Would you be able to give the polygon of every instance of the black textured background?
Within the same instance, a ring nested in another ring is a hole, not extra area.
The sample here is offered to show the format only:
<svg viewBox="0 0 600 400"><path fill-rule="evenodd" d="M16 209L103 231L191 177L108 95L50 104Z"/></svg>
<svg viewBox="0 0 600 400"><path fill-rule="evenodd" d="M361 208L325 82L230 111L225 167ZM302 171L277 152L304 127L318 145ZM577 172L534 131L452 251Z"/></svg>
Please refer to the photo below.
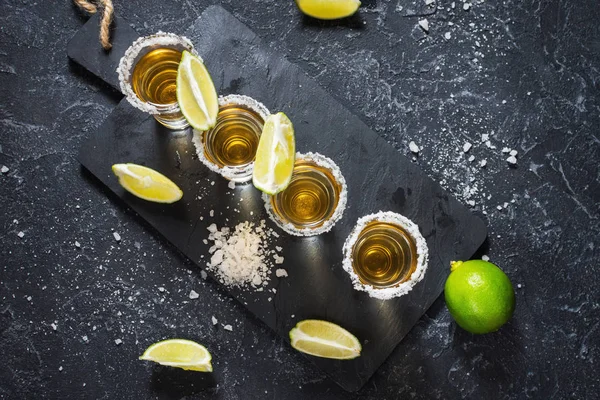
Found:
<svg viewBox="0 0 600 400"><path fill-rule="evenodd" d="M5 0L0 3L0 163L9 169L0 175L0 236L0 398L144 398L301 399L458 398L597 398L599 390L600 295L598 290L600 218L600 98L600 9L596 1L477 1L465 12L461 2L442 1L437 11L428 10L421 1L365 1L358 16L340 24L318 22L302 17L290 1L222 2L225 6L275 49L285 54L404 155L411 139L424 148L415 163L486 220L491 234L483 252L506 271L515 285L518 305L513 320L496 334L475 337L455 327L440 298L363 389L355 395L346 394L213 284L201 280L197 270L82 172L74 156L86 137L100 125L121 97L110 88L66 60L66 43L86 19L67 1L42 2ZM203 338L213 351L220 374L209 376L152 366L134 359L151 341L172 336ZM160 30L183 32L212 1L132 1L116 3L116 10L142 34ZM517 168L509 168L500 149L505 146L519 150ZM430 35L425 35L410 15L429 13ZM210 314L235 327L232 333L211 327ZM468 162L461 149L466 140L473 144L474 163ZM490 134L492 149L481 143L481 134ZM187 297L192 288L201 295L194 301ZM121 243L115 242L112 231L121 233ZM476 165L482 159L488 160L486 169Z"/></svg>

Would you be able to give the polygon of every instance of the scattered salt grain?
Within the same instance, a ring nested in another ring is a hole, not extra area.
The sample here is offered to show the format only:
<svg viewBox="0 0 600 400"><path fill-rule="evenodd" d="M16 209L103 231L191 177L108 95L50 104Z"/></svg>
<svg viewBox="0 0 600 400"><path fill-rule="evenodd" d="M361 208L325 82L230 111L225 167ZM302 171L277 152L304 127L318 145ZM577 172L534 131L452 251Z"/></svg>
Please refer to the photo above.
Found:
<svg viewBox="0 0 600 400"><path fill-rule="evenodd" d="M19 238L23 238L25 236L24 232L20 231L17 233L17 235Z"/></svg>
<svg viewBox="0 0 600 400"><path fill-rule="evenodd" d="M1 173L6 174L9 170L9 168L8 167L3 165L0 170Z"/></svg>
<svg viewBox="0 0 600 400"><path fill-rule="evenodd" d="M414 141L411 141L409 144L409 148L412 153L418 154L419 152L419 148Z"/></svg>
<svg viewBox="0 0 600 400"><path fill-rule="evenodd" d="M115 232L113 232L113 236L114 238L117 242L121 241L121 237L119 233Z"/></svg>
<svg viewBox="0 0 600 400"><path fill-rule="evenodd" d="M215 182L216 181L211 181L210 184L212 186L214 186Z"/></svg>
<svg viewBox="0 0 600 400"><path fill-rule="evenodd" d="M465 10L465 11L470 9L471 5L471 3L464 3L463 6L463 10Z"/></svg>
<svg viewBox="0 0 600 400"><path fill-rule="evenodd" d="M207 278L207 273L203 270L200 271L201 279L206 280Z"/></svg>
<svg viewBox="0 0 600 400"><path fill-rule="evenodd" d="M233 331L233 329L232 325L228 324L226 325L224 325L223 328L228 331Z"/></svg>
<svg viewBox="0 0 600 400"><path fill-rule="evenodd" d="M468 159L469 162L473 162L475 160L475 156L471 155Z"/></svg>
<svg viewBox="0 0 600 400"><path fill-rule="evenodd" d="M513 165L515 165L517 162L517 160L515 156L512 155L506 159L507 162Z"/></svg>
<svg viewBox="0 0 600 400"><path fill-rule="evenodd" d="M236 186L234 181L229 181L228 186L231 189L235 189Z"/></svg>
<svg viewBox="0 0 600 400"><path fill-rule="evenodd" d="M502 210L504 208L500 205L499 204L496 208L499 210Z"/></svg>
<svg viewBox="0 0 600 400"><path fill-rule="evenodd" d="M213 325L217 325L218 324L218 320L213 316L212 315L211 320Z"/></svg>
<svg viewBox="0 0 600 400"><path fill-rule="evenodd" d="M211 216L209 217L214 217L214 210L210 210L209 215Z"/></svg>
<svg viewBox="0 0 600 400"><path fill-rule="evenodd" d="M158 290L161 292L165 292L165 288L163 287L158 287Z"/></svg>
<svg viewBox="0 0 600 400"><path fill-rule="evenodd" d="M90 341L89 340L87 335L83 335L85 336L82 336L82 340L86 342Z"/></svg>
<svg viewBox="0 0 600 400"><path fill-rule="evenodd" d="M63 369L63 367L61 366L57 369L60 371L64 370Z"/></svg>
<svg viewBox="0 0 600 400"><path fill-rule="evenodd" d="M430 5L434 3L436 1L434 0L425 0L425 4L428 5Z"/></svg>
<svg viewBox="0 0 600 400"><path fill-rule="evenodd" d="M270 302L272 301L272 297L268 297L270 298L266 299Z"/></svg>
<svg viewBox="0 0 600 400"><path fill-rule="evenodd" d="M523 287L522 286L521 284L517 284L517 286L519 289Z"/></svg>
<svg viewBox="0 0 600 400"><path fill-rule="evenodd" d="M57 325L55 323L51 323L50 325L55 332L57 329Z"/></svg>
<svg viewBox="0 0 600 400"><path fill-rule="evenodd" d="M509 156L517 156L518 152L519 151L512 149L514 150L511 150L509 154L511 155Z"/></svg>
<svg viewBox="0 0 600 400"><path fill-rule="evenodd" d="M486 167L487 163L487 160L481 160L480 163L480 167L482 168Z"/></svg>
<svg viewBox="0 0 600 400"><path fill-rule="evenodd" d="M472 147L472 144L470 142L466 142L463 146L463 152L467 153Z"/></svg>
<svg viewBox="0 0 600 400"><path fill-rule="evenodd" d="M114 341L117 346L122 344L124 342L120 339L115 339Z"/></svg>
<svg viewBox="0 0 600 400"><path fill-rule="evenodd" d="M274 256L275 264L283 264L284 260L284 257L280 256L276 254Z"/></svg>
<svg viewBox="0 0 600 400"><path fill-rule="evenodd" d="M450 32L446 32L444 35L444 37L446 40L450 40L451 38L451 34Z"/></svg>
<svg viewBox="0 0 600 400"><path fill-rule="evenodd" d="M489 134L485 133L486 134L482 134L481 137L481 141L484 142L488 141L489 139Z"/></svg>
<svg viewBox="0 0 600 400"><path fill-rule="evenodd" d="M74 241L76 242L74 243L77 248L80 248L81 246L81 245L78 241Z"/></svg>
<svg viewBox="0 0 600 400"><path fill-rule="evenodd" d="M491 259L486 255L484 255L480 258L484 261L488 261Z"/></svg>
<svg viewBox="0 0 600 400"><path fill-rule="evenodd" d="M273 263L268 255L273 251L268 249L270 236L276 236L274 231L266 227L266 223L263 219L258 225L247 221L239 224L232 230L226 226L219 230L213 223L208 229L210 233L208 239L215 244L208 251L212 255L210 260L207 264L207 268L215 273L220 282L228 286L244 287L249 285L255 288L265 284L269 281L269 277Z"/></svg>
<svg viewBox="0 0 600 400"><path fill-rule="evenodd" d="M511 149L507 147L505 147L501 149L502 153L510 153L511 151Z"/></svg>
<svg viewBox="0 0 600 400"><path fill-rule="evenodd" d="M189 294L189 298L192 299L197 299L199 296L199 294L193 290L191 290Z"/></svg>
<svg viewBox="0 0 600 400"><path fill-rule="evenodd" d="M429 31L429 23L427 19L423 19L418 21L419 26L423 29L424 32L428 33Z"/></svg>
<svg viewBox="0 0 600 400"><path fill-rule="evenodd" d="M287 271L284 269L277 269L276 272L276 277L280 278L283 277L288 277Z"/></svg>

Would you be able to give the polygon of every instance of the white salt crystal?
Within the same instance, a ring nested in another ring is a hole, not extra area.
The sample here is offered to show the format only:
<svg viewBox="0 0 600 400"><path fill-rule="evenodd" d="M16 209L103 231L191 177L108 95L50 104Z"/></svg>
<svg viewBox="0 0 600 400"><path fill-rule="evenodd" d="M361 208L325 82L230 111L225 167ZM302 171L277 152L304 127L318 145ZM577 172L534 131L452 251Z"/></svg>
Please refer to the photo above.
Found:
<svg viewBox="0 0 600 400"><path fill-rule="evenodd" d="M203 270L200 271L201 279L206 280L207 278L207 273Z"/></svg>
<svg viewBox="0 0 600 400"><path fill-rule="evenodd" d="M467 203L471 206L475 206L475 204L476 204L474 200L468 200Z"/></svg>
<svg viewBox="0 0 600 400"><path fill-rule="evenodd" d="M282 251L282 247L278 246L275 246L275 248L277 252L281 252Z"/></svg>
<svg viewBox="0 0 600 400"><path fill-rule="evenodd" d="M463 146L463 152L467 153L470 149L471 149L472 145L470 142L466 142Z"/></svg>
<svg viewBox="0 0 600 400"><path fill-rule="evenodd" d="M75 246L79 248L81 247L80 243L77 241L75 241Z"/></svg>
<svg viewBox="0 0 600 400"><path fill-rule="evenodd" d="M486 166L487 164L487 160L481 160L480 163L480 167L482 168Z"/></svg>
<svg viewBox="0 0 600 400"><path fill-rule="evenodd" d="M434 3L436 1L434 0L425 0L425 4L428 5L430 5Z"/></svg>
<svg viewBox="0 0 600 400"><path fill-rule="evenodd" d="M113 236L114 238L117 242L121 241L121 237L119 233L115 232L113 232Z"/></svg>
<svg viewBox="0 0 600 400"><path fill-rule="evenodd" d="M517 286L519 289L523 287L522 286L521 284L517 284Z"/></svg>
<svg viewBox="0 0 600 400"><path fill-rule="evenodd" d="M228 331L233 331L233 329L232 325L228 324L226 326L225 324L223 328Z"/></svg>
<svg viewBox="0 0 600 400"><path fill-rule="evenodd" d="M496 208L499 210L502 210L502 206L500 205L499 204Z"/></svg>
<svg viewBox="0 0 600 400"><path fill-rule="evenodd" d="M17 233L17 235L19 238L23 238L25 236L24 232L20 231Z"/></svg>
<svg viewBox="0 0 600 400"><path fill-rule="evenodd" d="M193 290L191 290L189 294L189 298L192 299L197 299L199 296L199 294Z"/></svg>
<svg viewBox="0 0 600 400"><path fill-rule="evenodd" d="M82 336L83 341L88 342L88 338L87 335L83 335L85 336Z"/></svg>
<svg viewBox="0 0 600 400"><path fill-rule="evenodd" d="M60 371L64 370L63 369L63 367L61 366L57 369Z"/></svg>
<svg viewBox="0 0 600 400"><path fill-rule="evenodd" d="M213 233L217 232L217 228L216 224L212 223L214 224L209 225L207 228L208 231L212 233Z"/></svg>
<svg viewBox="0 0 600 400"><path fill-rule="evenodd" d="M469 10L471 6L471 3L464 3L463 6L463 10Z"/></svg>
<svg viewBox="0 0 600 400"><path fill-rule="evenodd" d="M411 141L409 144L409 148L412 153L418 154L419 152L419 148L414 141Z"/></svg>
<svg viewBox="0 0 600 400"><path fill-rule="evenodd" d="M213 315L211 318L211 320L213 325L217 325L218 321Z"/></svg>
<svg viewBox="0 0 600 400"><path fill-rule="evenodd" d="M215 182L216 181L211 181L210 184L212 186L214 186Z"/></svg>
<svg viewBox="0 0 600 400"><path fill-rule="evenodd" d="M163 287L158 287L158 289L160 292L164 292L165 290L165 288Z"/></svg>
<svg viewBox="0 0 600 400"><path fill-rule="evenodd" d="M287 271L284 269L277 269L276 272L276 277L280 278L283 277L288 277Z"/></svg>
<svg viewBox="0 0 600 400"><path fill-rule="evenodd" d="M211 216L209 217L214 217L214 210L210 210L209 215Z"/></svg>
<svg viewBox="0 0 600 400"><path fill-rule="evenodd" d="M122 344L124 342L120 339L115 339L114 341L117 346Z"/></svg>
<svg viewBox="0 0 600 400"><path fill-rule="evenodd" d="M515 156L512 155L506 159L507 162L513 165L515 165L517 162L517 160Z"/></svg>
<svg viewBox="0 0 600 400"><path fill-rule="evenodd" d="M446 40L450 40L451 38L451 34L450 32L446 32L444 35L444 36Z"/></svg>
<svg viewBox="0 0 600 400"><path fill-rule="evenodd" d="M486 134L482 134L481 137L481 141L484 142L488 141L489 139L489 134L485 133Z"/></svg>
<svg viewBox="0 0 600 400"><path fill-rule="evenodd" d="M276 255L274 255L275 264L282 264L284 261L284 257Z"/></svg>
<svg viewBox="0 0 600 400"><path fill-rule="evenodd" d="M234 181L229 181L228 186L231 189L235 189L236 185Z"/></svg>
<svg viewBox="0 0 600 400"><path fill-rule="evenodd" d="M50 325L55 332L57 329L57 325L55 323L51 323Z"/></svg>
<svg viewBox="0 0 600 400"><path fill-rule="evenodd" d="M509 156L517 156L518 152L517 150L511 150L509 154L511 155Z"/></svg>
<svg viewBox="0 0 600 400"><path fill-rule="evenodd" d="M3 165L0 170L1 173L6 174L9 170L9 168L8 167Z"/></svg>
<svg viewBox="0 0 600 400"><path fill-rule="evenodd" d="M429 23L427 19L423 19L418 21L419 26L423 29L426 33L429 32Z"/></svg>
<svg viewBox="0 0 600 400"><path fill-rule="evenodd" d="M469 162L473 162L475 160L475 156L473 155L471 155L468 159Z"/></svg>
<svg viewBox="0 0 600 400"><path fill-rule="evenodd" d="M452 2L451 4L451 8L454 9L456 5L455 2Z"/></svg>
<svg viewBox="0 0 600 400"><path fill-rule="evenodd" d="M501 153L510 153L511 151L511 149L507 147L503 147L501 151L503 152Z"/></svg>
<svg viewBox="0 0 600 400"><path fill-rule="evenodd" d="M487 255L483 255L481 259L484 261L489 261L490 259Z"/></svg>

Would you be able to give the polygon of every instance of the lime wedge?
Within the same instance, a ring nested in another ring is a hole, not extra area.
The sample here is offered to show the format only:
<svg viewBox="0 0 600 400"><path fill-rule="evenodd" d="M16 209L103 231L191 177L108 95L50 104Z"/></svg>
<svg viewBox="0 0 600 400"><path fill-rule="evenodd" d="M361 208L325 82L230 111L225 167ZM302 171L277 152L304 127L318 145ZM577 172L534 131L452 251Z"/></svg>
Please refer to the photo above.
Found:
<svg viewBox="0 0 600 400"><path fill-rule="evenodd" d="M212 357L209 351L203 346L191 340L179 339L169 339L152 344L139 359L156 362L162 365L180 368L187 370L206 372L213 372L211 361Z"/></svg>
<svg viewBox="0 0 600 400"><path fill-rule="evenodd" d="M119 178L119 182L122 187L129 192L134 195L145 200L160 203L173 203L181 199L183 195L182 190L171 180L160 173L150 168L131 163L125 164L113 164L112 169L113 173Z"/></svg>
<svg viewBox="0 0 600 400"><path fill-rule="evenodd" d="M360 356L362 348L360 343L356 337L346 330L339 326L330 322L319 320L305 320L298 323L289 333L292 347L299 351L315 356L319 357L335 359L352 359Z"/></svg>
<svg viewBox="0 0 600 400"><path fill-rule="evenodd" d="M219 107L217 94L213 83L210 74L201 60L187 51L183 51L181 61L179 65L176 84L177 90L177 99L182 113L191 126L196 129L203 131L207 130L215 125Z"/></svg>
<svg viewBox="0 0 600 400"><path fill-rule="evenodd" d="M285 189L289 184L293 173L295 158L295 142L294 129L292 123L284 113L280 112L274 115L270 115L264 124L257 151L253 173L253 182L255 187L268 194L273 195Z"/></svg>
<svg viewBox="0 0 600 400"><path fill-rule="evenodd" d="M347 17L355 13L359 7L361 3L359 0L296 0L299 9L305 14L315 18L327 20L336 19Z"/></svg>

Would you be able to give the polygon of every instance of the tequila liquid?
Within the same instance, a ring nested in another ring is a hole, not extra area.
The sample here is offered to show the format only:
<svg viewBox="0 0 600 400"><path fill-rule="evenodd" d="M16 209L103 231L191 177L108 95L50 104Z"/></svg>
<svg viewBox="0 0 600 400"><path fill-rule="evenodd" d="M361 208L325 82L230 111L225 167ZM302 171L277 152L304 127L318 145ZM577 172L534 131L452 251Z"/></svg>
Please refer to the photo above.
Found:
<svg viewBox="0 0 600 400"><path fill-rule="evenodd" d="M237 105L228 105L220 107L216 124L213 128L204 133L205 156L211 162L221 167L245 167L254 161L258 145L264 122L261 116L255 112Z"/></svg>
<svg viewBox="0 0 600 400"><path fill-rule="evenodd" d="M410 279L417 265L416 241L402 228L394 224L374 221L366 225L361 232L352 250L353 269L363 283L371 285L377 288L383 288L395 286Z"/></svg>
<svg viewBox="0 0 600 400"><path fill-rule="evenodd" d="M143 56L136 64L133 71L131 82L134 91L140 100L159 105L165 105L177 102L176 93L176 83L177 71L181 58L183 52L170 48L158 48L151 51Z"/></svg>
<svg viewBox="0 0 600 400"><path fill-rule="evenodd" d="M296 161L292 179L288 187L277 195L271 197L271 206L276 217L285 223L292 223L297 229L317 228L332 217L338 204L342 188L329 169L318 166L312 161L300 159Z"/></svg>

